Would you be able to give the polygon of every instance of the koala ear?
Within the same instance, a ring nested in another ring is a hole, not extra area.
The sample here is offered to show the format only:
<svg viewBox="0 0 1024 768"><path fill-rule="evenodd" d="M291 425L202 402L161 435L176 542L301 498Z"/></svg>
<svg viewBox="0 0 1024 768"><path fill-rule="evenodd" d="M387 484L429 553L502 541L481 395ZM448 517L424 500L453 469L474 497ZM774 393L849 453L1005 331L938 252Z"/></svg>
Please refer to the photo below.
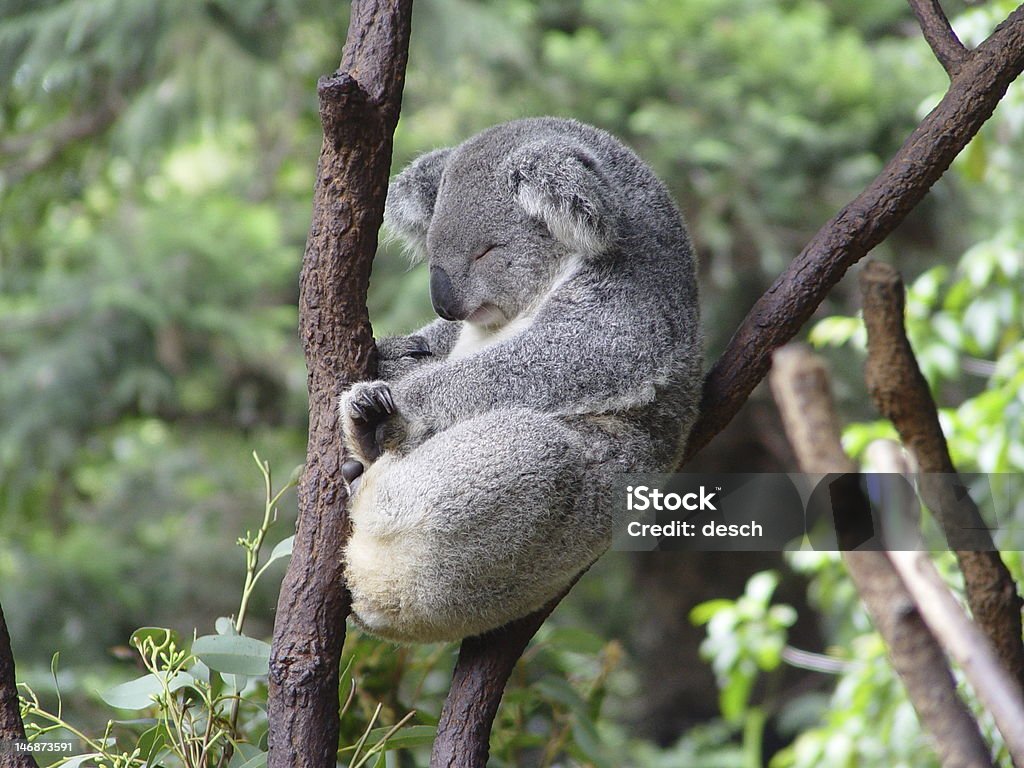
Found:
<svg viewBox="0 0 1024 768"><path fill-rule="evenodd" d="M426 238L441 180L452 148L443 148L421 155L391 181L386 201L384 219L385 226L394 234L405 240L410 254L414 260L422 259L425 255Z"/></svg>
<svg viewBox="0 0 1024 768"><path fill-rule="evenodd" d="M598 160L586 149L565 139L543 139L515 149L504 162L507 184L513 197L529 216L544 222L554 237L585 256L597 256L608 250L616 238L619 212L622 207L615 190L600 170Z"/></svg>

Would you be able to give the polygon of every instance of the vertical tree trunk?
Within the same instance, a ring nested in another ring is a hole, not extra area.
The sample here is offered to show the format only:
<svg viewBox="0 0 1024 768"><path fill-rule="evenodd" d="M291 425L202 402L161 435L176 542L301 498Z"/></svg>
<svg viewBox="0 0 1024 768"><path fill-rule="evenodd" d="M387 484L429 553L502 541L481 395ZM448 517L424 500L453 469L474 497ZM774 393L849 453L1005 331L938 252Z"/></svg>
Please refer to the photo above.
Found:
<svg viewBox="0 0 1024 768"><path fill-rule="evenodd" d="M15 666L10 639L2 607L0 605L0 741L24 740L26 735L20 713L19 699L16 684ZM0 768L37 768L37 763L30 753L16 755L0 753Z"/></svg>
<svg viewBox="0 0 1024 768"><path fill-rule="evenodd" d="M300 278L300 327L308 371L309 431L306 465L299 487L299 517L292 558L280 592L271 660L268 711L270 768L335 766L338 743L338 673L350 600L344 585L341 550L347 533L347 495L340 471L343 456L337 410L337 396L350 383L376 374L376 352L366 307L368 280L382 218L391 161L393 134L399 115L408 51L412 0L354 0L340 70L318 82L320 113L324 134L314 194L313 215Z"/></svg>

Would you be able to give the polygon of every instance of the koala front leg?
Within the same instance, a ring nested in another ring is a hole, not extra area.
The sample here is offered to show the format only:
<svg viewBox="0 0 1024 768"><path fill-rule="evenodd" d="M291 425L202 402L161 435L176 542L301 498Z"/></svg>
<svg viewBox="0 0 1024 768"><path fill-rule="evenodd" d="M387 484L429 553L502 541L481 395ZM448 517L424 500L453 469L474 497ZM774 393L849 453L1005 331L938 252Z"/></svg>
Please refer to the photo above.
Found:
<svg viewBox="0 0 1024 768"><path fill-rule="evenodd" d="M355 459L365 465L369 465L379 457L382 451L383 429L387 421L397 410L388 384L383 381L359 382L342 396L339 403L346 446Z"/></svg>

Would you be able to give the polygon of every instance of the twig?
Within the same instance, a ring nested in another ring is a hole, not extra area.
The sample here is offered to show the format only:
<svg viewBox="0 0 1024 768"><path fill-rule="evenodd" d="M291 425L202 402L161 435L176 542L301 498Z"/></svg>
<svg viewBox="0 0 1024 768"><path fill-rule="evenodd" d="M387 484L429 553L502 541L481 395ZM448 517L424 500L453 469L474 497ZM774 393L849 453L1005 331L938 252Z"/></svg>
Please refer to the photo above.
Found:
<svg viewBox="0 0 1024 768"><path fill-rule="evenodd" d="M1020 687L1012 677L1008 676L985 635L970 621L939 575L931 561L920 551L891 551L889 556L930 629L951 657L958 663L978 698L990 713L1003 737L1014 763L1019 766L1024 765L1024 701Z"/></svg>
<svg viewBox="0 0 1024 768"><path fill-rule="evenodd" d="M955 77L965 60L970 54L954 32L938 0L907 0L917 19L926 40L940 63L951 78Z"/></svg>
<svg viewBox="0 0 1024 768"><path fill-rule="evenodd" d="M411 0L356 0L351 4L350 25L339 72L317 83L324 138L319 161L312 220L300 278L300 324L307 365L310 415L306 466L298 489L299 516L292 557L280 592L270 667L268 709L269 768L334 768L339 732L338 705L339 665L350 601L344 582L341 551L347 534L347 496L340 470L343 461L336 405L337 395L352 382L376 373L376 351L365 303L370 270L382 217L392 153L393 132L399 115L410 33Z"/></svg>
<svg viewBox="0 0 1024 768"><path fill-rule="evenodd" d="M0 605L0 741L25 740L26 735L20 713L19 699L16 682L15 667L10 638L2 608ZM38 768L32 753L23 753L14 755L0 753L0 765L4 768Z"/></svg>
<svg viewBox="0 0 1024 768"><path fill-rule="evenodd" d="M860 281L868 339L868 355L865 376L872 399L880 413L894 423L903 443L918 463L922 498L935 515L957 557L964 575L966 596L974 618L991 641L1004 665L1020 686L1024 687L1024 648L1022 644L1021 599L1011 576L985 527L981 514L957 476L938 418L937 409L905 333L904 324L904 287L897 270L880 262L869 262L861 272Z"/></svg>
<svg viewBox="0 0 1024 768"><path fill-rule="evenodd" d="M887 236L920 201L991 114L1009 85L1024 68L1024 6L1018 8L964 62L939 105L922 121L868 188L826 223L752 308L705 380L700 418L688 443L685 462L728 424L757 384L764 378L771 364L771 353L793 338L828 293L850 267Z"/></svg>
<svg viewBox="0 0 1024 768"><path fill-rule="evenodd" d="M916 610L913 599L885 554L877 551L846 551L843 557L851 578L875 625L885 641L893 667L904 683L908 696L932 742L944 768L967 766L992 766L992 761L977 724L956 694L956 683L941 649ZM803 472L820 474L857 472L856 466L843 452L827 372L823 361L801 347L787 347L775 353L770 382L786 431ZM858 483L846 483L840 494L833 494L833 503L863 509L868 508Z"/></svg>

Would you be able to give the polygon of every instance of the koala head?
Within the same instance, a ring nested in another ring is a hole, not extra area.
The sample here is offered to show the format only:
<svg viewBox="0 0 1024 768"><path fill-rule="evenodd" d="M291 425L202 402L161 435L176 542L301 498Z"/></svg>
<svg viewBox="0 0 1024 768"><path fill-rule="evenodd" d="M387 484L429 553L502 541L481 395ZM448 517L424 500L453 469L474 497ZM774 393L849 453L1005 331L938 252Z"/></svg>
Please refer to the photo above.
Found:
<svg viewBox="0 0 1024 768"><path fill-rule="evenodd" d="M429 258L431 299L437 313L447 320L464 320L493 330L531 311L555 282L585 260L598 259L614 248L620 205L615 188L602 173L597 159L587 146L526 120L495 127L456 147L437 150L421 156L391 182L384 219L389 228L404 238L417 258Z"/></svg>

